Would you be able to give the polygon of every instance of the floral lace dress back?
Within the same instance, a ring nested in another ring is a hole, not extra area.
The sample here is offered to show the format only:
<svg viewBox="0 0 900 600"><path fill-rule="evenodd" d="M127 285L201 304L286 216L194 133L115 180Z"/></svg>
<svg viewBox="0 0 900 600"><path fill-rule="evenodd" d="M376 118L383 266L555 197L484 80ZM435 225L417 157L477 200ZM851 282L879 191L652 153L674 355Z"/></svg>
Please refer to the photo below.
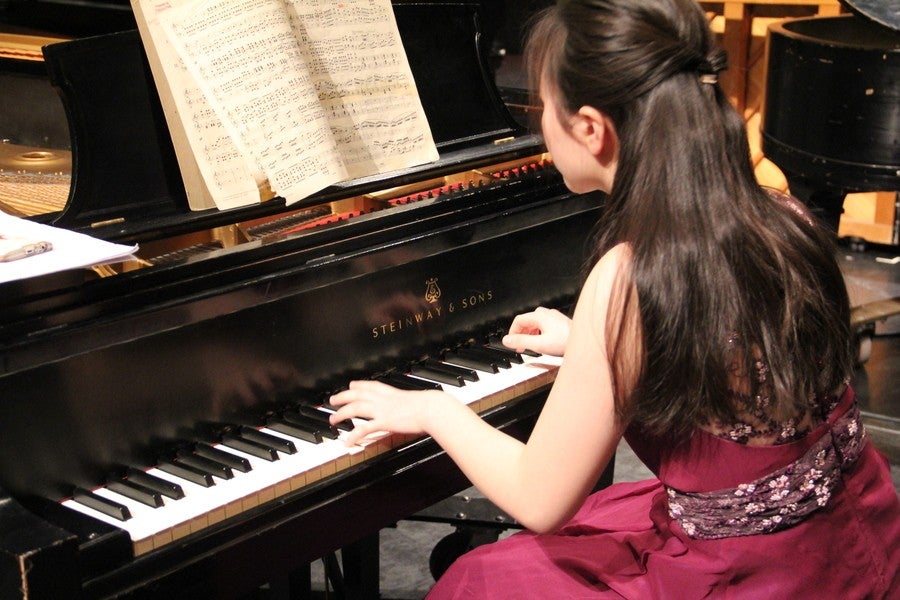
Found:
<svg viewBox="0 0 900 600"><path fill-rule="evenodd" d="M703 427L706 431L738 443L756 445L774 445L791 442L802 438L827 419L828 414L834 409L837 403L837 397L829 394L814 395L808 398L802 412L779 419L773 415L772 402L772 385L769 366L760 358L755 358L754 363L754 372L747 375L742 374L742 369L737 366L732 367L730 403L739 420L733 423L712 422ZM755 378L758 390L755 394L751 393L750 377ZM736 344L736 336L729 340L729 346L734 348Z"/></svg>
<svg viewBox="0 0 900 600"><path fill-rule="evenodd" d="M735 423L711 422L697 429L689 441L675 447L632 426L625 439L657 478L638 482L619 483L591 495L575 517L556 534L542 536L523 531L494 544L482 546L459 558L434 588L428 598L764 598L768 599L839 598L900 598L900 507L887 462L867 438L852 388L848 386L836 395L823 393L810 398L794 415L775 415L770 400L769 368L758 360L752 374L759 381L758 392L751 395L749 381L735 370L730 401L738 417Z"/></svg>

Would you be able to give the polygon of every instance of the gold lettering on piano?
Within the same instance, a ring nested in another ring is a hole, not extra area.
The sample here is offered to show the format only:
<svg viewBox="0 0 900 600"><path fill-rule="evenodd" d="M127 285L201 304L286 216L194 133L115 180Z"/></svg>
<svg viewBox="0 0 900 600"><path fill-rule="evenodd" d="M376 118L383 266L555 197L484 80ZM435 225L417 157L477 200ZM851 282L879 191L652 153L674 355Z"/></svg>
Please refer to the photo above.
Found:
<svg viewBox="0 0 900 600"><path fill-rule="evenodd" d="M409 313L401 318L391 320L372 327L371 334L373 339L401 332L407 329L420 327L429 321L437 320L448 314L468 309L491 302L494 298L493 290L479 291L461 297L457 300L449 302L446 307L438 302L443 293L438 284L438 277L433 277L426 280L424 299L431 306Z"/></svg>
<svg viewBox="0 0 900 600"><path fill-rule="evenodd" d="M388 322L372 328L372 337L377 338L384 335L395 333L410 327L442 317L442 305L436 305L430 309L414 313L402 319L394 320Z"/></svg>

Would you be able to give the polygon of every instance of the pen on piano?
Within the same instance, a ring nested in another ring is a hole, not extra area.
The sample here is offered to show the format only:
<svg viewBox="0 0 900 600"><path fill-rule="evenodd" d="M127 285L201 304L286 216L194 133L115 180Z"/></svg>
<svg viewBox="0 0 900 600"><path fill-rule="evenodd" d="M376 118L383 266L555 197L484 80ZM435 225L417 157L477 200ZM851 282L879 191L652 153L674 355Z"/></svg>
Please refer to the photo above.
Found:
<svg viewBox="0 0 900 600"><path fill-rule="evenodd" d="M12 238L0 234L0 262L8 262L21 259L46 252L52 249L52 244L47 241L34 241L34 242Z"/></svg>

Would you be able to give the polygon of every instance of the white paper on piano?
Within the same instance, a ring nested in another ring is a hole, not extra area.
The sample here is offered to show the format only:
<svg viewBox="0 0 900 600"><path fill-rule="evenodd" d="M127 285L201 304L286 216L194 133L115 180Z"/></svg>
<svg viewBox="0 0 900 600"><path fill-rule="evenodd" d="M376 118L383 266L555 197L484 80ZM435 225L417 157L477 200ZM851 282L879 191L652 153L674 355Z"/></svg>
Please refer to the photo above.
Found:
<svg viewBox="0 0 900 600"><path fill-rule="evenodd" d="M214 111L234 144L226 154L251 163L247 171L261 170L274 192L292 203L337 182L436 161L438 155L398 31L390 0L349 0L339 3L311 3L295 0L131 0L146 43L153 42L159 55L174 51L189 78L174 68L176 61L168 59L157 61L163 71L169 63L167 78L173 89L160 91L179 97L176 87L191 79L202 92L206 105ZM183 127L205 178L216 159L205 156L210 144L199 141L197 127ZM197 117L182 113L181 121Z"/></svg>
<svg viewBox="0 0 900 600"><path fill-rule="evenodd" d="M138 245L132 246L112 243L68 230L38 223L16 217L0 212L0 234L51 242L52 250L10 262L0 262L0 283L76 268L88 267L117 261L127 258L137 251Z"/></svg>

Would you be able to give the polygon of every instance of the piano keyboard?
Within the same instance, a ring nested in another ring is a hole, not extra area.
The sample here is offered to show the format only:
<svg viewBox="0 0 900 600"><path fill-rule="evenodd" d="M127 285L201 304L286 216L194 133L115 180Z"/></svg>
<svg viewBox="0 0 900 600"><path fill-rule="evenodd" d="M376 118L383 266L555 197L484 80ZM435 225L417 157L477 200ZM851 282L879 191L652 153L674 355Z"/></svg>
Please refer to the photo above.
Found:
<svg viewBox="0 0 900 600"><path fill-rule="evenodd" d="M149 552L368 460L411 441L417 437L383 433L367 436L364 445L347 447L344 442L346 424L343 430L322 425L321 420L329 414L326 406L305 408L314 412L307 415L292 411L269 421L266 427L240 429L223 437L219 444L197 445L192 453L177 456L145 471L132 469L124 477L92 490L76 490L72 497L60 502L67 507L127 531L132 541L135 556ZM413 365L408 373L396 373L387 382L399 387L440 387L480 414L552 382L561 359L547 356L521 355L494 347L480 346L447 353L442 361L428 360Z"/></svg>

